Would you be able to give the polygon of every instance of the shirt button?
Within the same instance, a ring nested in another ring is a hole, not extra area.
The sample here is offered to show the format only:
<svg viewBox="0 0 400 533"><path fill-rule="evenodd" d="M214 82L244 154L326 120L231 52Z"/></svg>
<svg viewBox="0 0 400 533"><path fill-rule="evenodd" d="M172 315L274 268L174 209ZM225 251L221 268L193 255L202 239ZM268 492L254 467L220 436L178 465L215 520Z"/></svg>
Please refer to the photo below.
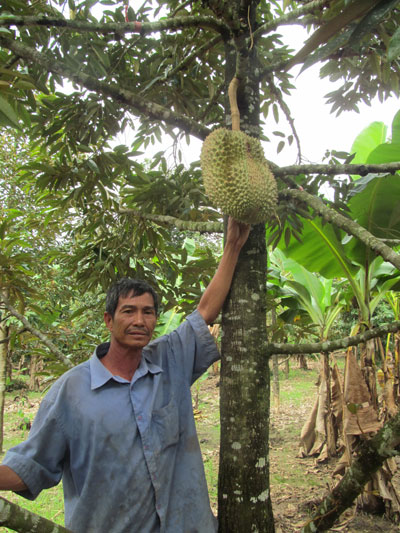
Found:
<svg viewBox="0 0 400 533"><path fill-rule="evenodd" d="M137 418L138 421L141 421L142 420L142 416L140 414Z"/></svg>

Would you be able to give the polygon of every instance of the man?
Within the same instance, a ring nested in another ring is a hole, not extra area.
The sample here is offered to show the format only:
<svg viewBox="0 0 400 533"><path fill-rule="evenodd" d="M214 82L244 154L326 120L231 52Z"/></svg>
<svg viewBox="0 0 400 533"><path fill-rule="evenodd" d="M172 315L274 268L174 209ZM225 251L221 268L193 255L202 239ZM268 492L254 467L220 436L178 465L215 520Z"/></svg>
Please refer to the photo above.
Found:
<svg viewBox="0 0 400 533"><path fill-rule="evenodd" d="M175 331L150 343L157 319L157 296L146 282L122 279L108 291L104 316L105 323L111 334L110 342L98 346L90 360L65 373L53 386L43 401L27 440L8 451L0 471L0 490L12 490L32 500L44 489L55 485L63 478L66 527L77 533L209 533L216 530L215 520L210 509L204 470L193 417L190 386L219 356L215 343L207 327L218 315L229 290L240 251L249 234L249 227L229 219L225 249L216 273L203 295L196 310Z"/></svg>

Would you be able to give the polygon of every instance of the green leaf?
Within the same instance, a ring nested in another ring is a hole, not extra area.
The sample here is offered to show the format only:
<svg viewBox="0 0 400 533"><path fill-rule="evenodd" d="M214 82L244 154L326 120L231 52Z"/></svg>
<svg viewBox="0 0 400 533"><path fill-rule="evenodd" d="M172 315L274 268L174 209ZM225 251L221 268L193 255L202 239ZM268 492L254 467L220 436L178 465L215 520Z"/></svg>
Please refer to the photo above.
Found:
<svg viewBox="0 0 400 533"><path fill-rule="evenodd" d="M0 109L2 121L4 125L10 125L20 130L19 120L17 114L7 100L0 96Z"/></svg>
<svg viewBox="0 0 400 533"><path fill-rule="evenodd" d="M367 34L371 33L388 15L398 4L399 0L379 0L376 6L367 13L358 24L353 32L348 44L348 45L352 47L356 46L358 50L360 40Z"/></svg>
<svg viewBox="0 0 400 533"><path fill-rule="evenodd" d="M361 406L360 404L352 403L347 403L346 405L348 410L354 415L356 414L358 410Z"/></svg>
<svg viewBox="0 0 400 533"><path fill-rule="evenodd" d="M333 37L342 34L342 30L351 23L358 19L370 10L374 6L382 0L354 0L342 10L334 17L314 32L301 49L293 58L290 63L290 66L303 62L305 63L310 56L320 45L328 42Z"/></svg>
<svg viewBox="0 0 400 533"><path fill-rule="evenodd" d="M91 159L88 159L86 162L90 169L94 171L95 173L100 174L100 171L95 161Z"/></svg>
<svg viewBox="0 0 400 533"><path fill-rule="evenodd" d="M383 122L373 122L362 131L356 138L351 148L350 153L355 154L351 164L365 164L370 153L379 145L386 141L387 127Z"/></svg>
<svg viewBox="0 0 400 533"><path fill-rule="evenodd" d="M378 146L370 153L366 161L367 164L380 164L400 161L400 143L386 143Z"/></svg>
<svg viewBox="0 0 400 533"><path fill-rule="evenodd" d="M391 141L393 143L400 143L400 111L398 111L395 116L392 122L392 126Z"/></svg>
<svg viewBox="0 0 400 533"><path fill-rule="evenodd" d="M272 107L273 109L273 115L276 123L279 123L279 110L277 105L275 104L274 103Z"/></svg>
<svg viewBox="0 0 400 533"><path fill-rule="evenodd" d="M352 28L348 30L341 33L330 40L323 46L319 48L313 53L308 56L304 61L303 65L299 73L301 73L308 68L314 64L319 62L330 56L334 52L338 49L344 46L347 42L352 32Z"/></svg>
<svg viewBox="0 0 400 533"><path fill-rule="evenodd" d="M286 250L283 247L283 243L279 243L279 248L285 251L285 254L298 262L311 272L318 272L326 278L344 277L342 275L354 275L358 269L347 258L344 248L332 226L328 225L322 226L321 222L317 219L313 221L311 220L302 219L303 223L302 239L302 243L292 239Z"/></svg>
<svg viewBox="0 0 400 533"><path fill-rule="evenodd" d="M378 238L397 238L400 231L400 203L398 199L400 198L400 180L398 175L379 176L369 175L357 180L357 184L351 194L348 204L352 219L355 220ZM348 255L360 265L365 265L371 262L375 255L367 246L354 238L351 238L346 246L346 251Z"/></svg>
<svg viewBox="0 0 400 533"><path fill-rule="evenodd" d="M387 55L388 53L388 61L390 62L398 58L400 54L400 28L398 28L395 32L390 40Z"/></svg>

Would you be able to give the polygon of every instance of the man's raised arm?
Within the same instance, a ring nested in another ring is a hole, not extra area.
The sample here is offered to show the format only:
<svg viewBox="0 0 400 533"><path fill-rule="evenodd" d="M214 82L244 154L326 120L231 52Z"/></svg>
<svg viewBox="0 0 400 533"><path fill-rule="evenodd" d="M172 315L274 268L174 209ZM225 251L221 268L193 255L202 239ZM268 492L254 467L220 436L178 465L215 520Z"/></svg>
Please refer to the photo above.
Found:
<svg viewBox="0 0 400 533"><path fill-rule="evenodd" d="M197 308L207 324L212 323L217 317L221 309L229 291L240 251L247 239L250 231L250 226L239 222L230 217L228 221L227 235L223 255L216 272L210 283L203 294Z"/></svg>

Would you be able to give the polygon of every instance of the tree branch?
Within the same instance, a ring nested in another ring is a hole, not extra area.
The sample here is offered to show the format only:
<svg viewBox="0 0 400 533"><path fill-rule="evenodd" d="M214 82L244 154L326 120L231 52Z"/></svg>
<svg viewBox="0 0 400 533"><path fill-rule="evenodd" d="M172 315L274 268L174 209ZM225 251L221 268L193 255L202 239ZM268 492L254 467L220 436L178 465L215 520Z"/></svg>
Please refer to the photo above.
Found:
<svg viewBox="0 0 400 533"><path fill-rule="evenodd" d="M0 45L12 51L20 57L41 66L48 71L70 79L73 82L92 91L108 96L134 110L135 114L143 114L147 117L158 121L162 121L171 126L182 128L185 132L203 140L210 132L208 128L200 124L196 121L174 112L158 104L150 102L146 99L125 89L120 88L118 85L101 81L82 72L75 72L55 61L48 58L43 54L12 40L0 36Z"/></svg>
<svg viewBox="0 0 400 533"><path fill-rule="evenodd" d="M7 297L2 293L1 299L11 314L17 318L24 326L30 332L41 340L57 358L70 368L74 366L72 362L40 331L30 324L28 320L20 313L15 309Z"/></svg>
<svg viewBox="0 0 400 533"><path fill-rule="evenodd" d="M201 233L223 233L223 222L214 222L188 221L179 219L168 215L146 214L130 209L120 208L119 213L123 215L132 215L137 218L143 218L154 222L161 225L172 226L182 231L195 231Z"/></svg>
<svg viewBox="0 0 400 533"><path fill-rule="evenodd" d="M153 22L138 22L96 23L72 19L72 20L59 17L35 16L28 16L2 15L0 18L0 26L7 27L15 26L19 27L40 26L51 28L57 27L72 31L83 32L95 32L101 34L115 33L119 35L129 33L139 33L143 35L164 31L181 29L191 27L211 29L221 34L230 31L229 27L220 20L211 16L193 16L175 17Z"/></svg>
<svg viewBox="0 0 400 533"><path fill-rule="evenodd" d="M295 127L294 120L291 115L289 107L286 103L282 97L282 95L278 89L275 85L273 81L273 77L270 73L267 77L269 83L268 84L272 95L274 95L278 102L282 110L283 111L290 126L297 145L298 154L297 159L300 163L302 158L301 153L301 147L300 140L298 136L297 131Z"/></svg>
<svg viewBox="0 0 400 533"><path fill-rule="evenodd" d="M316 10L322 8L326 5L329 4L329 0L314 0L301 7L290 12L274 20L268 22L260 26L254 33L254 39L258 38L265 34L269 33L274 30L281 25L285 25L299 18L300 16L305 15L312 13Z"/></svg>
<svg viewBox="0 0 400 533"><path fill-rule="evenodd" d="M384 260L389 262L400 270L400 255L387 245L380 239L376 237L359 224L324 204L322 200L304 191L296 189L288 189L279 193L279 198L292 198L300 200L304 202L313 209L325 220L344 230L349 234L354 236L379 255L381 255Z"/></svg>
<svg viewBox="0 0 400 533"><path fill-rule="evenodd" d="M398 454L398 450L396 450L400 443L400 411L380 429L379 432L370 439L362 441L356 451L358 456L353 460L352 464L338 484L331 491L319 506L311 518L302 529L302 533L309 533L329 530L343 511L349 507L355 499L362 491L365 485L379 469L387 458Z"/></svg>
<svg viewBox="0 0 400 533"><path fill-rule="evenodd" d="M188 0L182 4L177 6L175 10L176 11L171 12L170 17L175 17L180 10L184 9L189 6L191 6L193 0Z"/></svg>
<svg viewBox="0 0 400 533"><path fill-rule="evenodd" d="M9 342L10 339L15 335L19 335L27 331L28 331L26 327L22 328L18 331L12 335L10 335L7 337L0 340L0 344L3 344Z"/></svg>
<svg viewBox="0 0 400 533"><path fill-rule="evenodd" d="M359 334L352 336L334 340L314 343L294 344L271 343L266 346L266 355L279 354L292 354L290 355L330 352L341 349L345 349L351 346L355 346L361 343L374 338L384 336L390 333L395 333L400 331L400 321L394 321L393 323L384 325L371 329Z"/></svg>
<svg viewBox="0 0 400 533"><path fill-rule="evenodd" d="M189 65L192 61L201 56L204 52L209 50L215 46L221 39L219 35L206 42L198 48L194 49L192 53L187 55L181 62L172 69L168 71L163 79L166 80L172 77L177 73L181 71Z"/></svg>
<svg viewBox="0 0 400 533"><path fill-rule="evenodd" d="M40 533L73 533L64 527L53 522L1 497L0 498L0 525L22 533L27 533L35 531L40 531Z"/></svg>
<svg viewBox="0 0 400 533"><path fill-rule="evenodd" d="M214 94L205 107L203 112L199 120L203 120L207 117L208 113L218 101L218 99L220 96L225 87L225 83L223 81L215 90Z"/></svg>
<svg viewBox="0 0 400 533"><path fill-rule="evenodd" d="M394 174L395 172L400 170L400 162L391 162L393 163L377 164L371 164L359 165L353 164L331 165L317 164L297 165L293 165L282 167L278 167L274 168L274 175L277 177L288 175L309 174L314 174L337 175L344 174L365 176L369 173L387 173Z"/></svg>

